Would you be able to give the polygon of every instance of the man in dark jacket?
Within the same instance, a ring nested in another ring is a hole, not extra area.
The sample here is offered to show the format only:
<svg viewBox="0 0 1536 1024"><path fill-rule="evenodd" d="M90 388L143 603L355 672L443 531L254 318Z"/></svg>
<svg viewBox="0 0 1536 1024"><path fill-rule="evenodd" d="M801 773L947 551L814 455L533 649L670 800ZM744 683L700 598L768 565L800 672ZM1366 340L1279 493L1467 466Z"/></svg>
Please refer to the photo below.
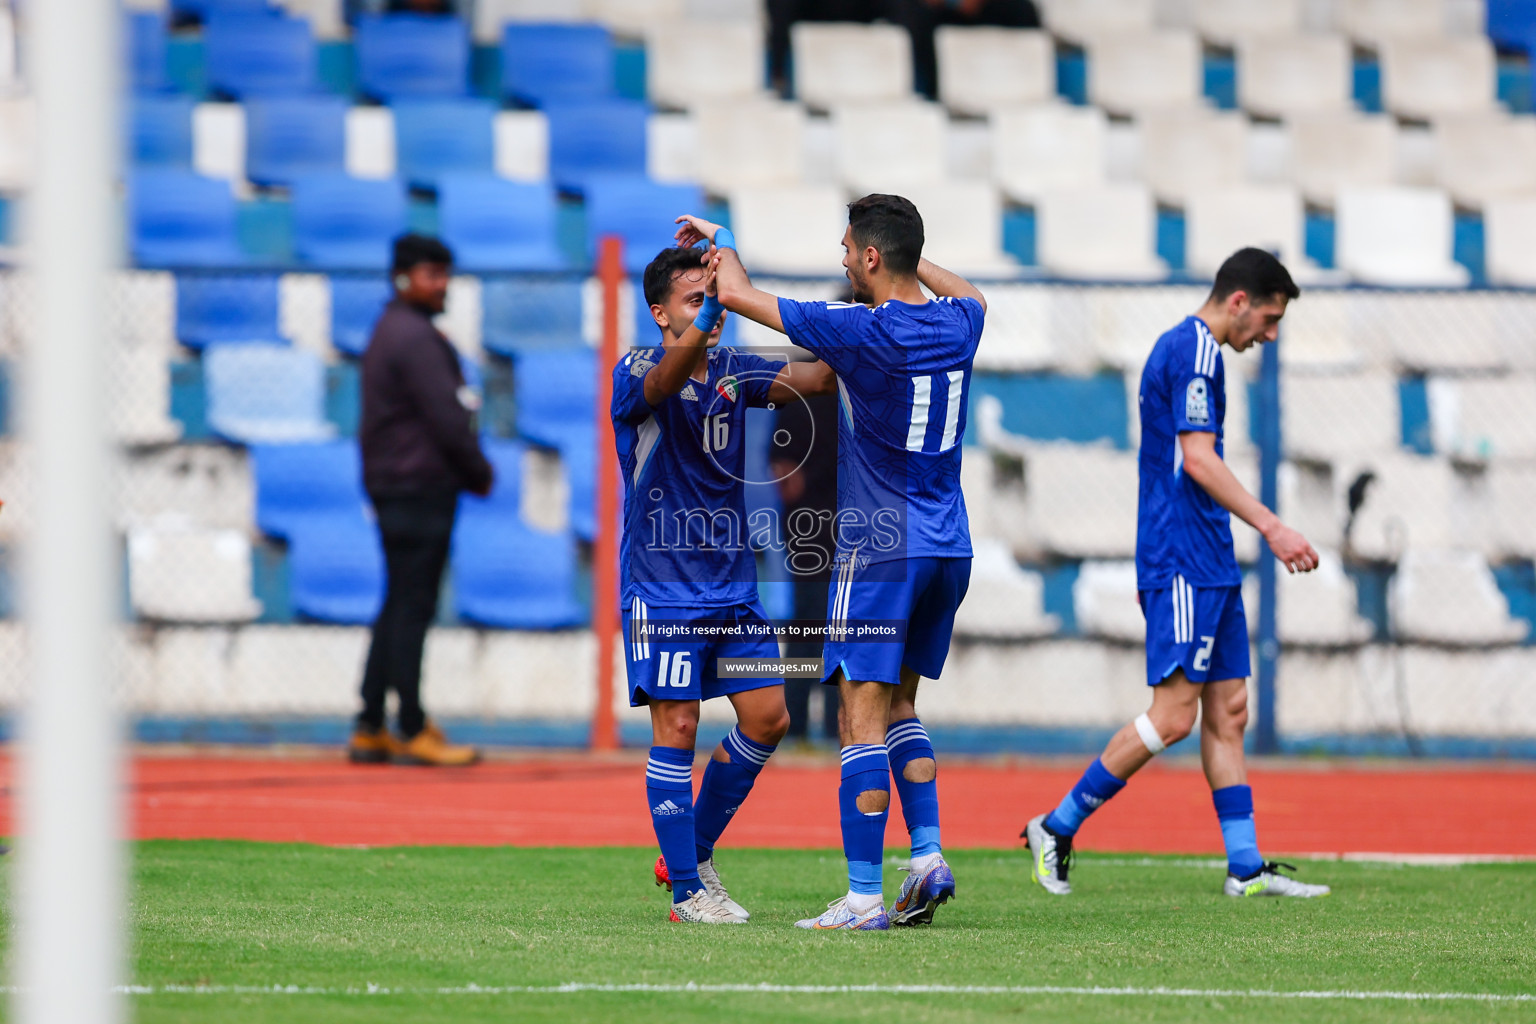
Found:
<svg viewBox="0 0 1536 1024"><path fill-rule="evenodd" d="M421 663L427 629L435 614L460 492L489 494L493 470L479 447L477 428L478 396L466 385L456 350L431 321L445 306L452 261L450 250L437 239L407 233L395 241L392 273L395 295L378 320L362 362L362 411L359 435L365 487L375 510L386 560L386 597L375 623L362 684L363 708L348 750L352 761L448 765L470 764L479 757L474 748L451 745L424 713L420 700ZM398 695L399 740L385 728L385 697L390 689Z"/></svg>

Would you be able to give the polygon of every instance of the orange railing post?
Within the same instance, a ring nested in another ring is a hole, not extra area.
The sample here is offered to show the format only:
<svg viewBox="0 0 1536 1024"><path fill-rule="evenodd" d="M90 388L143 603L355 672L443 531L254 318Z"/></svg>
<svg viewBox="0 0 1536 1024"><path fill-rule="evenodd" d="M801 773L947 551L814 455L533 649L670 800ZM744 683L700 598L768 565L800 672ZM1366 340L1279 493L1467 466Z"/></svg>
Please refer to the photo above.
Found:
<svg viewBox="0 0 1536 1024"><path fill-rule="evenodd" d="M596 701L590 744L594 751L615 750L620 744L614 709L614 682L615 640L620 628L618 570L618 469L611 415L612 372L619 355L619 300L624 281L621 239L609 236L601 239L597 270L603 297L602 329L597 361L596 442L596 525L593 554L592 624L596 641Z"/></svg>

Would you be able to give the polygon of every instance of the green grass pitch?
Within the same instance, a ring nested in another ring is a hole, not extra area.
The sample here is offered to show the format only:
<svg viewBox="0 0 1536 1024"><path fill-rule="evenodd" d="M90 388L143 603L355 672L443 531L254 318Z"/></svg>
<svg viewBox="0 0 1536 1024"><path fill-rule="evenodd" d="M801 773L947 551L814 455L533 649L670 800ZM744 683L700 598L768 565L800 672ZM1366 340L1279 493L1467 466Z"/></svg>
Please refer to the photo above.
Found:
<svg viewBox="0 0 1536 1024"><path fill-rule="evenodd" d="M1082 856L1074 872L1075 895L1053 899L1029 882L1027 858L1020 851L969 851L952 855L960 895L928 927L877 934L807 934L790 927L842 891L843 867L837 851L724 851L720 863L734 895L755 913L747 926L714 928L668 925L665 895L648 878L653 854L639 849L408 848L359 850L231 842L137 843L131 891L132 983L155 989L128 997L140 1022L432 1022L626 1020L759 1022L822 1019L918 1022L975 1020L1130 1021L1536 1021L1536 1001L1322 1000L1225 995L1017 993L437 992L442 988L628 984L921 985L1519 994L1536 992L1536 863L1427 868L1328 861L1303 864L1304 878L1333 884L1336 894L1323 900L1231 900L1219 894L1223 871L1209 860ZM325 990L285 994L237 990L279 984ZM178 984L221 987L214 994L164 992ZM901 876L887 869L888 893Z"/></svg>

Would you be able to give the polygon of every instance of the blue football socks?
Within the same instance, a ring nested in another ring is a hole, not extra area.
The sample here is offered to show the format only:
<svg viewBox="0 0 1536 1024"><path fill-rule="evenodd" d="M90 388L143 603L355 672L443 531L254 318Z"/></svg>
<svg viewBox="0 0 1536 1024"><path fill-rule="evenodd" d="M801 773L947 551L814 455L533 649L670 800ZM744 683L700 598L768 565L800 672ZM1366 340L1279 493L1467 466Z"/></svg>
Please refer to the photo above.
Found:
<svg viewBox="0 0 1536 1024"><path fill-rule="evenodd" d="M750 792L758 775L776 748L755 742L743 734L738 725L721 741L729 760L724 763L711 757L706 767L694 810L696 851L698 861L710 859L716 843L731 819Z"/></svg>
<svg viewBox="0 0 1536 1024"><path fill-rule="evenodd" d="M695 828L692 792L692 773L694 751L660 746L651 746L646 771L646 791L656 837L671 880L674 902L681 902L703 887L699 879L694 836Z"/></svg>
<svg viewBox="0 0 1536 1024"><path fill-rule="evenodd" d="M1075 836L1084 821L1105 802L1122 790L1126 783L1113 775L1104 767L1101 759L1095 759L1079 780L1045 821L1044 826L1055 835L1068 837Z"/></svg>
<svg viewBox="0 0 1536 1024"><path fill-rule="evenodd" d="M1211 791L1227 854L1229 873L1239 878L1247 878L1260 870L1264 865L1257 845L1251 788L1247 785L1235 785Z"/></svg>
<svg viewBox="0 0 1536 1024"><path fill-rule="evenodd" d="M851 893L877 896L882 892L883 840L889 813L890 765L887 750L884 744L855 744L841 748L842 770L839 801L844 850L848 865ZM886 810L870 813L861 812L857 806L858 796L868 791L884 791L887 795Z"/></svg>
<svg viewBox="0 0 1536 1024"><path fill-rule="evenodd" d="M899 797L911 844L911 854L914 859L941 852L939 813L936 779L923 782L913 782L904 777L905 768L913 760L935 758L930 740L920 720L914 717L890 724L886 736L892 780Z"/></svg>

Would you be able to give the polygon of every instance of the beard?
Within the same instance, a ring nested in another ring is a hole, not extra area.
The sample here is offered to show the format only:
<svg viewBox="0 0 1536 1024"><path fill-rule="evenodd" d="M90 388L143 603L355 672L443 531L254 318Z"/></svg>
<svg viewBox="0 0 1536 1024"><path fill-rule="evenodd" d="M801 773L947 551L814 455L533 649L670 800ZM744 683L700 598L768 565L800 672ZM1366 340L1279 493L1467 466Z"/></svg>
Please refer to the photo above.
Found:
<svg viewBox="0 0 1536 1024"><path fill-rule="evenodd" d="M866 305L872 304L874 298L868 286L867 281L860 276L856 276L850 268L846 275L850 283L850 288L853 301Z"/></svg>

